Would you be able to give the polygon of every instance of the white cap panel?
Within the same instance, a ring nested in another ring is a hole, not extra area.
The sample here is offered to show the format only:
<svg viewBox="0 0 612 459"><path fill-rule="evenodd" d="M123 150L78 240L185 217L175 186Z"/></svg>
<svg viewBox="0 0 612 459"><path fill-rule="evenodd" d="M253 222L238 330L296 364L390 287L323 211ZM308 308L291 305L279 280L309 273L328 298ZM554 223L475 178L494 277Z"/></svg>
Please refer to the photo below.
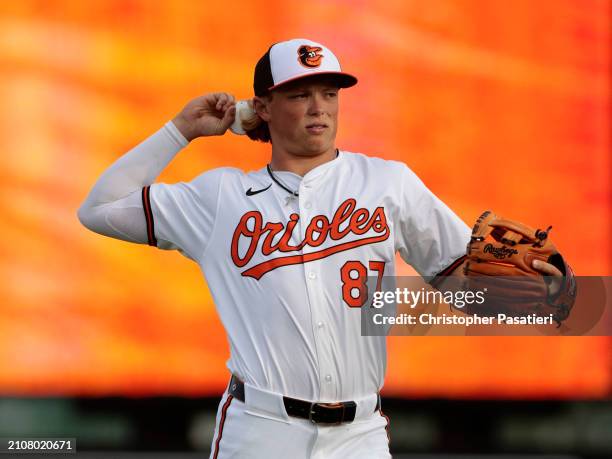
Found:
<svg viewBox="0 0 612 459"><path fill-rule="evenodd" d="M334 54L326 47L318 43L305 39L294 39L288 41L276 44L270 50L270 61L272 77L275 86L289 80L294 79L311 74L326 72L341 72L341 68L338 60Z"/></svg>

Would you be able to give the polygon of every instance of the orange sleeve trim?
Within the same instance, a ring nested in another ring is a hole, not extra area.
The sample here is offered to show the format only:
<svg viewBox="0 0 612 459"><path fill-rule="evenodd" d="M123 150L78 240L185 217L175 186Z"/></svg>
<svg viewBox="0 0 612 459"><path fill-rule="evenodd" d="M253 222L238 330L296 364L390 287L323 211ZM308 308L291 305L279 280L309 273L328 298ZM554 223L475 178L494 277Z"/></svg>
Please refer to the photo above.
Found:
<svg viewBox="0 0 612 459"><path fill-rule="evenodd" d="M149 245L157 247L157 241L155 237L154 228L154 222L153 215L151 207L150 198L150 186L146 186L142 188L142 203L144 211L146 221L148 242Z"/></svg>

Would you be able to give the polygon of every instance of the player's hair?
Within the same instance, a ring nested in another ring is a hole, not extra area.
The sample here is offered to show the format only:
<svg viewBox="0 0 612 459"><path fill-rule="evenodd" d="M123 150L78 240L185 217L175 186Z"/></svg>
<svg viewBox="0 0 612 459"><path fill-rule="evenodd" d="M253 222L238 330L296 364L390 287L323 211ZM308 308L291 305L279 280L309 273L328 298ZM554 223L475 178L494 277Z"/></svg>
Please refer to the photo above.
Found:
<svg viewBox="0 0 612 459"><path fill-rule="evenodd" d="M256 114L246 119L243 119L241 123L244 130L245 130L246 134L251 140L272 143L268 123L264 121ZM262 97L265 97L271 99L272 97L272 93L269 93Z"/></svg>

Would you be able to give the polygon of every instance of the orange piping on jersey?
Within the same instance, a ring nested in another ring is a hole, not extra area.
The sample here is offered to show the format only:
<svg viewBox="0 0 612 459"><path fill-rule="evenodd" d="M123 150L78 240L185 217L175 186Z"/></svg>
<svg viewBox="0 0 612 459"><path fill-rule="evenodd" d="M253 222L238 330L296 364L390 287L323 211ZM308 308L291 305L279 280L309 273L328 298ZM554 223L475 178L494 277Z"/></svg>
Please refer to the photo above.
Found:
<svg viewBox="0 0 612 459"><path fill-rule="evenodd" d="M222 408L222 412L219 426L219 430L216 442L215 443L215 448L214 452L213 459L217 459L219 451L219 447L223 432L224 425L225 423L227 410L232 401L233 397L232 395L228 395L228 397Z"/></svg>

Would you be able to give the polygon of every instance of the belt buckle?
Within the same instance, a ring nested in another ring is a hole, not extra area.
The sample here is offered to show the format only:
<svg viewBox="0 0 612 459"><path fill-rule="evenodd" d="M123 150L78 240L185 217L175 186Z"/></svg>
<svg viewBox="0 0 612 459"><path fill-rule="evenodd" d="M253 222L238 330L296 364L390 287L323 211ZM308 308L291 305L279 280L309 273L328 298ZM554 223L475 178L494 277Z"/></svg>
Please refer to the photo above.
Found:
<svg viewBox="0 0 612 459"><path fill-rule="evenodd" d="M331 409L335 410L338 409L342 409L342 413L340 419L335 422L328 422L322 421L319 422L328 425L339 425L345 422L345 416L347 405L352 402L337 402L333 403L312 403L310 408L309 415L309 419L313 424L318 422L312 418L316 412L315 408L318 406L324 409ZM351 407L356 406L356 405L353 401Z"/></svg>

